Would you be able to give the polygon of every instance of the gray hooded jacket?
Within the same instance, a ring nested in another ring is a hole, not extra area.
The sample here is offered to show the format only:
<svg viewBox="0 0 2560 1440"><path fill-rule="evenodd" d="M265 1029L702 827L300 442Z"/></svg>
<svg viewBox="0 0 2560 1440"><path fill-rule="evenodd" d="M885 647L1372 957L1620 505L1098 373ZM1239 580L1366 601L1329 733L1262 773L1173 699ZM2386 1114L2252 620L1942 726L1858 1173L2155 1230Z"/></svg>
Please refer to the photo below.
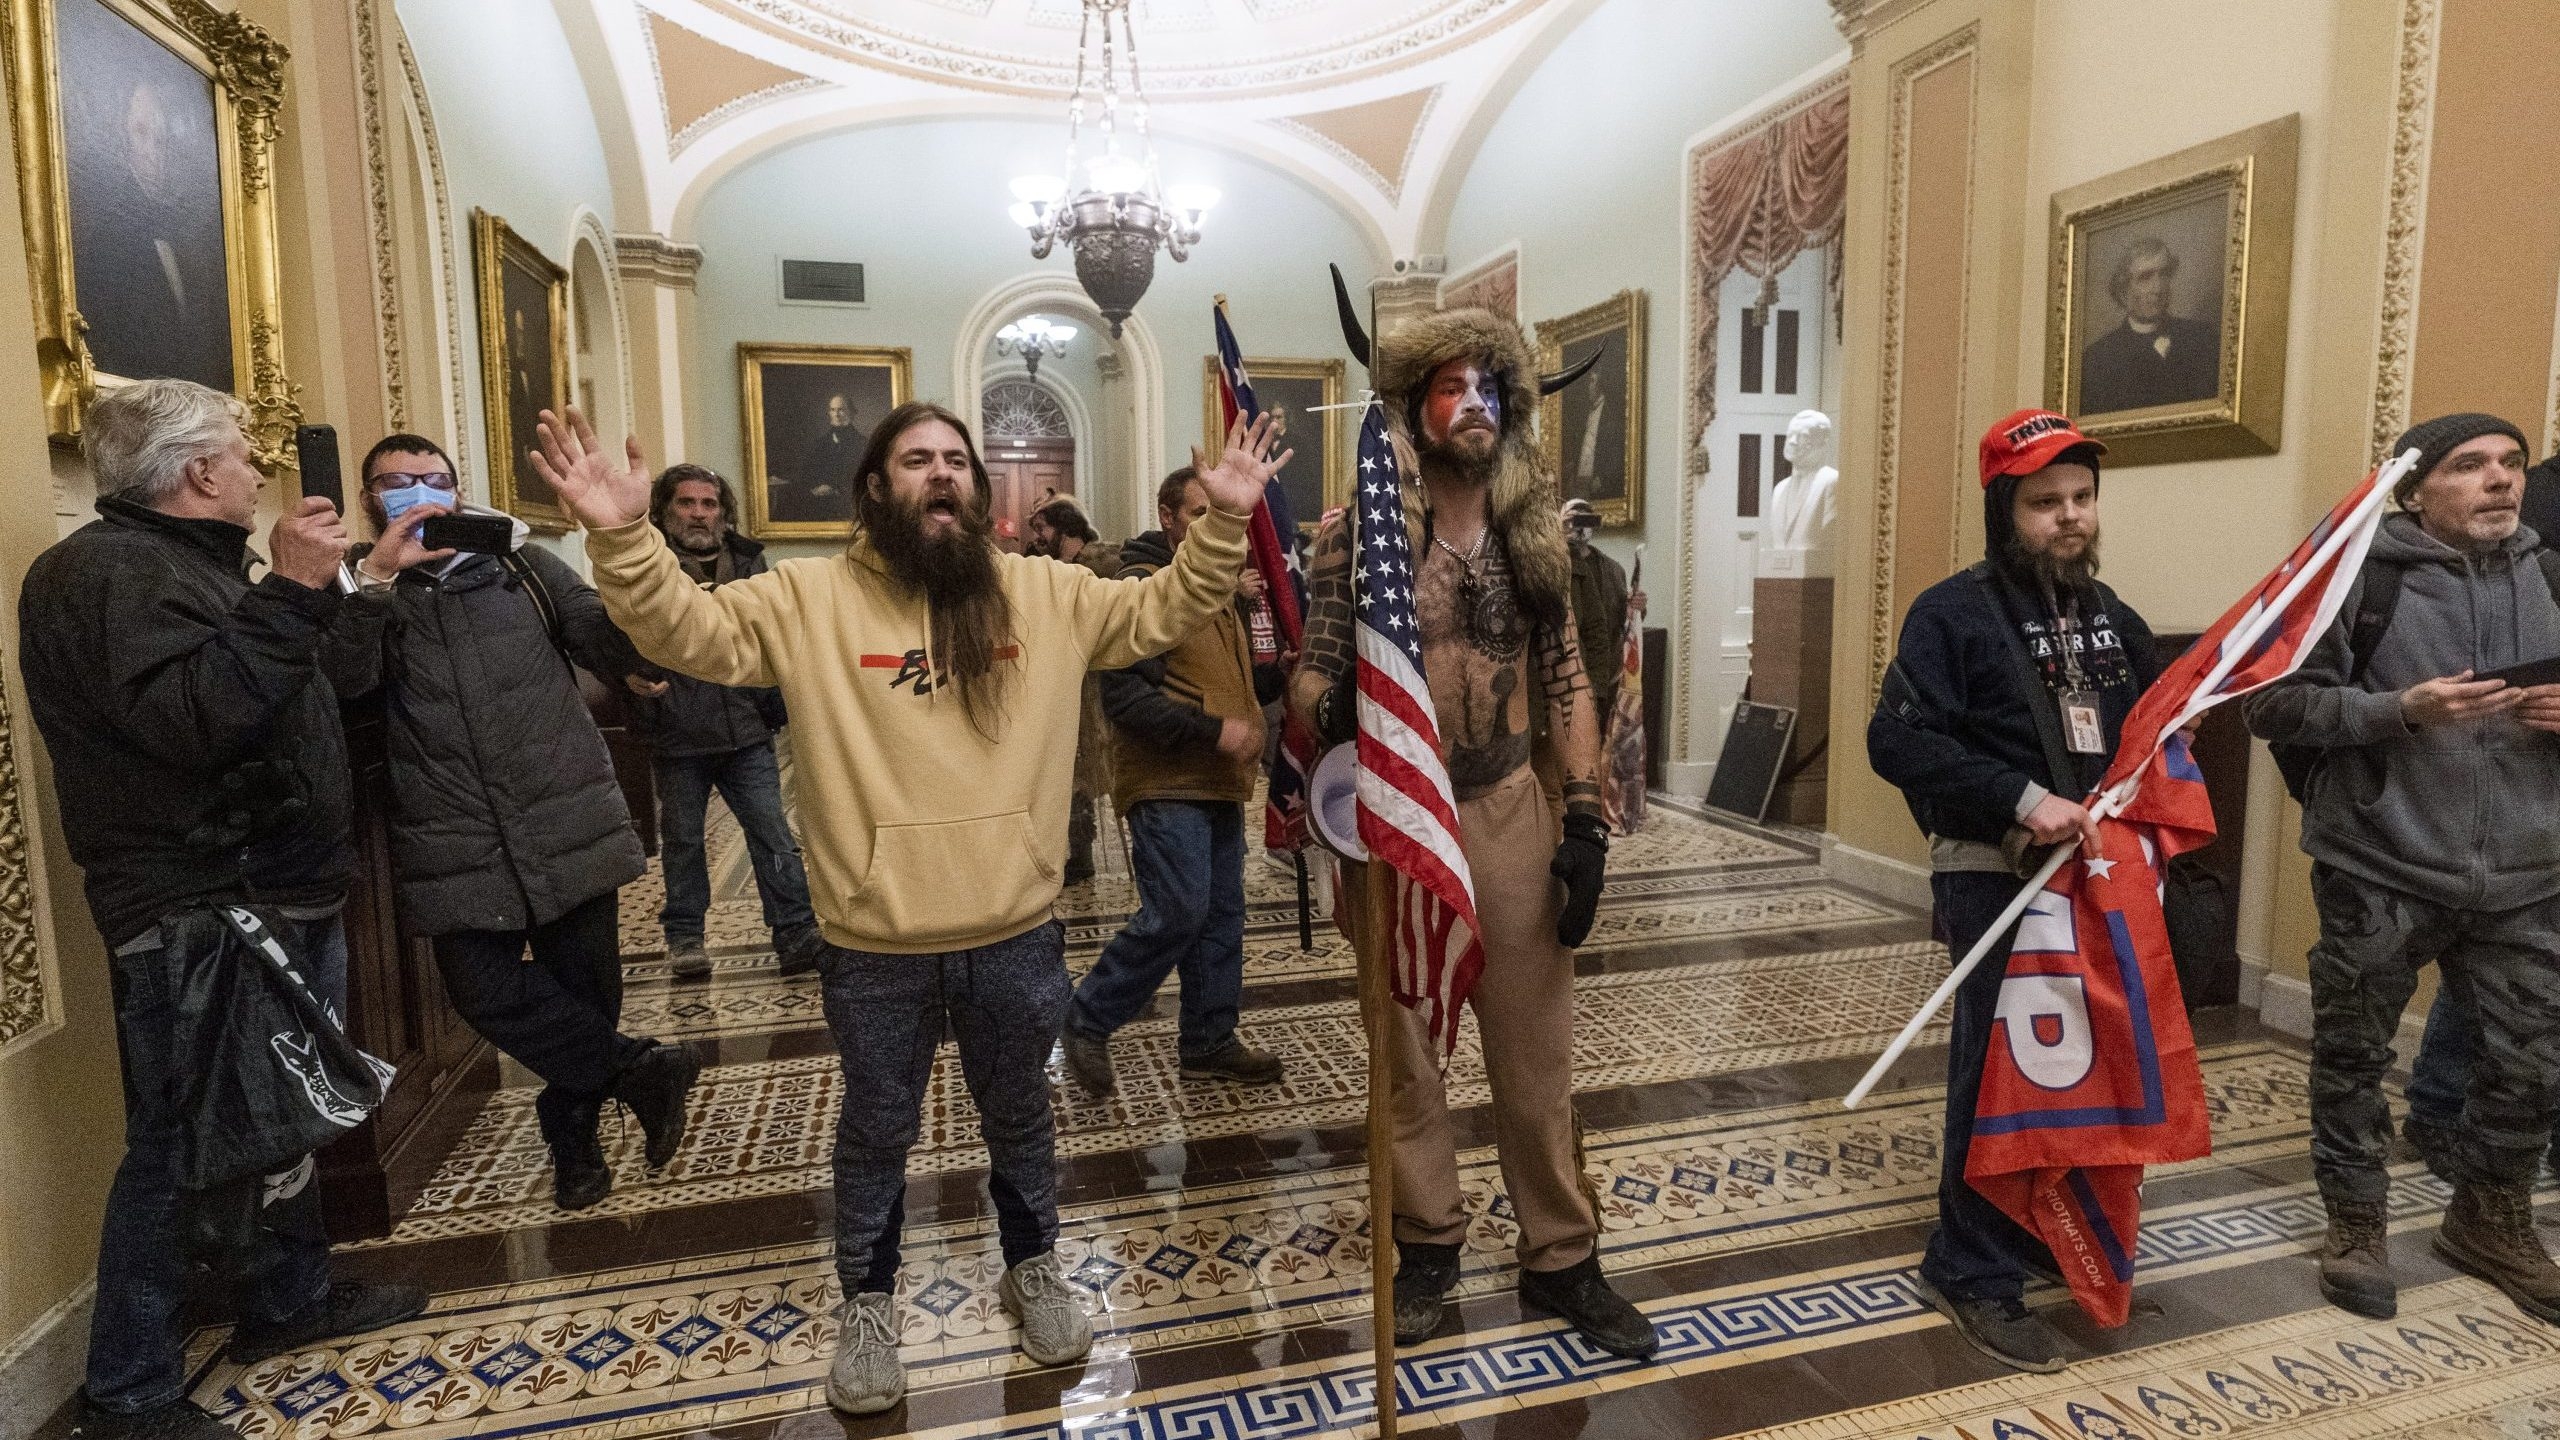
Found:
<svg viewBox="0 0 2560 1440"><path fill-rule="evenodd" d="M2560 609L2533 556L2542 542L2523 525L2493 553L2469 557L2426 534L2412 515L2394 514L2385 519L2367 562L2403 566L2402 589L2361 679L2349 684L2348 627L2367 581L2361 580L2334 624L2294 674L2248 699L2244 710L2249 729L2263 739L2315 747L2323 752L2305 795L2302 847L2312 858L2364 879L2443 905L2492 912L2515 909L2560 892L2560 737L2530 729L2505 713L2474 722L2414 728L2403 721L2398 693L2415 684L2468 669L2480 672L2560 653Z"/></svg>

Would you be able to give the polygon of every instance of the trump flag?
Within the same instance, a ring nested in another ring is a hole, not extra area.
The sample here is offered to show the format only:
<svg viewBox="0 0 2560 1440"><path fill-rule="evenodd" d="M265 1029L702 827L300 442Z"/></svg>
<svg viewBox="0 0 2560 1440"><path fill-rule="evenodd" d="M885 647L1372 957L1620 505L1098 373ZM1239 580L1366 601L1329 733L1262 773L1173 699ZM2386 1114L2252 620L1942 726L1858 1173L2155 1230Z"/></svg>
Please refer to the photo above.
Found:
<svg viewBox="0 0 2560 1440"><path fill-rule="evenodd" d="M2179 730L2214 706L2288 676L2337 617L2363 563L2400 461L2353 488L2277 568L2250 590L2148 689L2130 713L2098 796L2098 849L2065 860L2019 921L1998 1000L1966 1167L1967 1182L2050 1248L2078 1304L2101 1326L2121 1325L2129 1314L2144 1167L2211 1153L2199 1070L2163 917L2161 867L2214 839L2215 823L2203 779Z"/></svg>

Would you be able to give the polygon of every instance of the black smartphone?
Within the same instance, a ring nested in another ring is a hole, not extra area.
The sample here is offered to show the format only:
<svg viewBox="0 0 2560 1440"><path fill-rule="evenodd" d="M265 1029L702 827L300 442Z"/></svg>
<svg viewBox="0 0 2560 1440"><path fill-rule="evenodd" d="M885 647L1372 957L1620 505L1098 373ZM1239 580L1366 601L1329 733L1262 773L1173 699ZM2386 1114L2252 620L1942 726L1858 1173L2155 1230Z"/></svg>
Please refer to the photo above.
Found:
<svg viewBox="0 0 2560 1440"><path fill-rule="evenodd" d="M343 487L341 453L335 428L327 425L306 425L298 428L294 436L301 493L306 498L316 496L327 499L343 514L346 508Z"/></svg>
<svg viewBox="0 0 2560 1440"><path fill-rule="evenodd" d="M428 550L448 549L465 552L502 555L512 550L513 522L507 516L470 514L431 515L421 526L420 542Z"/></svg>

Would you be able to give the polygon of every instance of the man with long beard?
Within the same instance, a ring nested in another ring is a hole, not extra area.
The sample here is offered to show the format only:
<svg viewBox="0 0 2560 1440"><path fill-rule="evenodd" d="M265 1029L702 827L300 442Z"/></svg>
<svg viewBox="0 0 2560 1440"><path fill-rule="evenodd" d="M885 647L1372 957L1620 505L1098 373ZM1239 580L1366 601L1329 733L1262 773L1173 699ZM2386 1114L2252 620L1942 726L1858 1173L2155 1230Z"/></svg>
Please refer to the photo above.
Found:
<svg viewBox="0 0 2560 1440"><path fill-rule="evenodd" d="M2095 851L2097 825L2080 803L2115 755L2124 718L2159 671L2148 626L2097 577L2099 458L2105 451L2060 414L2031 408L1991 426L1979 444L1987 559L1921 592L1910 608L1867 735L1874 773L1899 788L1930 845L1934 935L1955 955L1968 953L2043 859L2043 849L2078 836ZM2057 1335L2021 1303L2027 1266L2052 1269L2048 1251L1964 1179L1974 1114L2009 952L2004 939L1954 993L1937 1225L1919 1270L1922 1292L1981 1353L2019 1370L2042 1373L2063 1368Z"/></svg>
<svg viewBox="0 0 2560 1440"><path fill-rule="evenodd" d="M1221 462L1200 477L1212 505L1171 565L1144 580L1118 583L1077 567L999 553L992 541L987 473L963 422L941 406L917 403L895 409L876 430L856 472L856 533L842 555L795 560L708 592L694 584L647 517L650 483L635 440L619 458L600 449L582 417L545 417L535 466L585 525L599 592L644 654L670 669L718 684L780 687L795 725L794 785L820 927L824 1004L845 1072L834 1157L838 1272L847 1301L827 1396L849 1414L886 1411L905 1395L894 1302L906 1167L940 1036L951 1029L986 1146L1005 1269L999 1293L1027 1355L1042 1365L1081 1360L1092 1328L1053 1254L1057 1223L1052 1118L1044 1070L1069 998L1061 927L1050 914L1061 885L1073 751L1049 741L1074 725L1087 669L1122 668L1169 649L1234 595L1249 515L1272 471L1268 425L1231 429Z"/></svg>
<svg viewBox="0 0 2560 1440"><path fill-rule="evenodd" d="M1500 1168L1517 1222L1522 1301L1563 1318L1609 1354L1649 1359L1658 1343L1650 1321L1607 1285L1597 1259L1598 1218L1584 1181L1572 1094L1573 948L1588 937L1601 890L1607 842L1599 779L1599 729L1571 609L1571 564L1556 522L1557 501L1534 456L1538 374L1518 326L1485 310L1458 310L1415 319L1387 338L1372 372L1404 460L1403 500L1420 559L1411 582L1423 656L1477 905L1485 966L1471 994L1492 1094ZM1391 1042L1398 1267L1393 1296L1398 1340L1420 1341L1439 1326L1468 1224L1437 1048L1417 1016L1399 1009ZM1306 649L1290 698L1326 743L1343 743L1355 730L1352 557L1349 530L1337 516L1316 539ZM1531 705L1544 704L1564 792L1561 824L1532 762Z"/></svg>

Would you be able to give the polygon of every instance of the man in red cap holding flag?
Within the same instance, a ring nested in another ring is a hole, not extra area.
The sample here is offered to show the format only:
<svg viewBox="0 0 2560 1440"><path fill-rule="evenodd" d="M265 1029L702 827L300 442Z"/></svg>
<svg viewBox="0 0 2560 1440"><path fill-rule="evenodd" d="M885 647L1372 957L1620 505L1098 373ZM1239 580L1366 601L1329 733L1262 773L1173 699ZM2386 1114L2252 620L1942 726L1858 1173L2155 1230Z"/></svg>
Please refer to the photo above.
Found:
<svg viewBox="0 0 2560 1440"><path fill-rule="evenodd" d="M1965 953L1988 931L2051 846L2079 837L2095 851L2096 824L2082 802L2114 758L2125 717L2158 672L2149 627L2097 577L2099 458L2105 450L2061 414L2028 408L1990 427L1980 442L1986 559L1922 592L1909 611L1868 732L1869 763L1900 790L1930 844L1934 934L1956 954ZM1938 1223L1919 1271L1923 1292L1977 1350L2018 1369L2045 1373L2063 1368L2056 1334L2021 1303L2028 1267L2051 1268L2045 1247L1966 1181L1966 1163L2009 952L2004 938L1954 993Z"/></svg>

